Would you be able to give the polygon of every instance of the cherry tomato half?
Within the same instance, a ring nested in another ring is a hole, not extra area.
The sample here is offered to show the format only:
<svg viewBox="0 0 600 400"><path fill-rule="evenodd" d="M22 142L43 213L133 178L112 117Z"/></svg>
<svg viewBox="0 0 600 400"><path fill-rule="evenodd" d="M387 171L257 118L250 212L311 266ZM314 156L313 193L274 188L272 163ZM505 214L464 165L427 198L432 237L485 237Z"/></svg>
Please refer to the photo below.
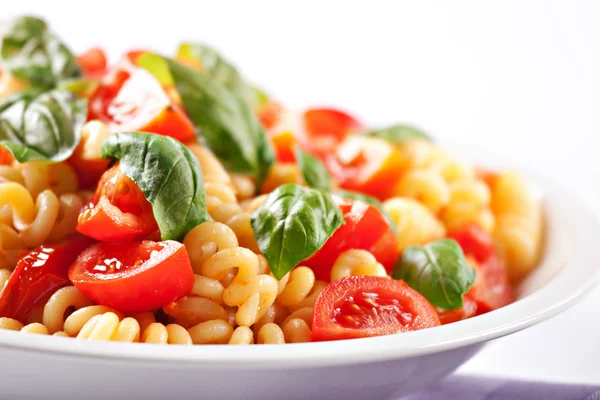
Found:
<svg viewBox="0 0 600 400"><path fill-rule="evenodd" d="M61 287L67 285L69 281L67 273L69 266L85 248L92 244L92 240L82 237L78 237L63 243L40 246L29 252L21 258L0 295L0 316L14 318L24 323L30 310L40 301L48 296Z"/></svg>
<svg viewBox="0 0 600 400"><path fill-rule="evenodd" d="M72 283L85 295L99 304L111 307L124 312L137 312L150 311L165 306L190 292L194 283L194 275L185 246L181 243L174 241L157 242L145 240L141 242L130 242L117 244L107 243L99 243L82 252L69 269L68 276Z"/></svg>
<svg viewBox="0 0 600 400"><path fill-rule="evenodd" d="M118 162L102 175L96 191L87 205L81 211L78 218L77 230L84 235L103 241L116 242L143 238L158 229L157 225L152 212L152 207L136 184L120 170Z"/></svg>
<svg viewBox="0 0 600 400"><path fill-rule="evenodd" d="M404 281L383 277L352 276L333 281L323 289L315 303L312 326L311 341L325 341L368 337L407 332L428 328L440 325L440 321L434 307L419 293L407 285Z"/></svg>
<svg viewBox="0 0 600 400"><path fill-rule="evenodd" d="M450 310L443 310L438 308L437 310L440 321L443 325L467 319L476 315L477 313L477 303L473 300L467 296L463 296L463 307L458 309Z"/></svg>
<svg viewBox="0 0 600 400"><path fill-rule="evenodd" d="M333 195L334 199L339 206L344 216L345 223L339 227L327 241L322 248L301 264L310 267L314 272L317 279L329 281L331 269L338 256L343 252L350 249L363 249L368 251L390 272L398 256L396 241L396 234L378 208L358 200L346 200Z"/></svg>
<svg viewBox="0 0 600 400"><path fill-rule="evenodd" d="M1 146L0 147L0 165L11 165L14 161L15 160L11 152L5 148Z"/></svg>
<svg viewBox="0 0 600 400"><path fill-rule="evenodd" d="M405 168L405 160L395 147L381 139L357 135L352 135L339 144L334 153L327 156L325 162L328 169L336 179L341 187L350 190L365 193L384 200L391 184L396 181Z"/></svg>
<svg viewBox="0 0 600 400"><path fill-rule="evenodd" d="M457 241L466 255L473 257L476 261L481 263L486 261L487 259L496 254L496 250L493 239L490 234L489 234L478 225L473 223L470 223L459 226L448 233L448 237Z"/></svg>
<svg viewBox="0 0 600 400"><path fill-rule="evenodd" d="M105 75L107 67L107 58L105 52L100 48L95 47L88 50L84 53L78 56L77 57L77 61L83 71L84 77L89 78L95 79L103 77Z"/></svg>
<svg viewBox="0 0 600 400"><path fill-rule="evenodd" d="M363 124L347 113L333 108L312 108L307 110L303 114L307 148L306 150L323 159L341 142L351 133L364 130Z"/></svg>

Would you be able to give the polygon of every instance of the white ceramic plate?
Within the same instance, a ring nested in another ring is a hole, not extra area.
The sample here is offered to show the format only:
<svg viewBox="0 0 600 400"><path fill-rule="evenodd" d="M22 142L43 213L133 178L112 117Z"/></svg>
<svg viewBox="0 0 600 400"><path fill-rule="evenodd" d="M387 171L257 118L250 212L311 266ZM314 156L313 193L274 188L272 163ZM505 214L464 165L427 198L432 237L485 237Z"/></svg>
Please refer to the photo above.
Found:
<svg viewBox="0 0 600 400"><path fill-rule="evenodd" d="M10 331L0 331L0 398L108 398L128 398L269 399L310 399L314 398L375 399L394 398L435 381L448 374L473 355L488 341L523 329L553 316L571 306L593 285L599 274L596 240L600 235L600 223L597 216L561 188L542 179L535 179L544 194L547 219L546 251L542 265L518 288L519 300L504 308L469 320L417 332L356 340L301 344L250 346L221 346L209 345L189 347L77 341L72 339L22 334Z"/></svg>

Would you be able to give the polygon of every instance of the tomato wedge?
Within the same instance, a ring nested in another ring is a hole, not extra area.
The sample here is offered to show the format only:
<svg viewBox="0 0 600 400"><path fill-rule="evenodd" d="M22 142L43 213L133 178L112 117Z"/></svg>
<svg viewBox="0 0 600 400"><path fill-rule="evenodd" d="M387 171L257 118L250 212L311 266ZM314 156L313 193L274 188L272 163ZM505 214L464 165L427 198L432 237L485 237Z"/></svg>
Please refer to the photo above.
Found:
<svg viewBox="0 0 600 400"><path fill-rule="evenodd" d="M317 298L314 308L311 341L322 341L360 338L400 333L428 328L440 325L440 321L434 307L419 293L407 285L404 281L381 277L353 276L336 280L326 286Z"/></svg>
<svg viewBox="0 0 600 400"><path fill-rule="evenodd" d="M509 304L513 301L512 291L504 262L497 253L492 237L485 231L476 224L466 224L455 229L448 234L449 237L455 239L462 248L466 256L472 259L470 263L476 271L476 279L474 284L465 297L469 297L475 301L477 305L477 314L482 314L491 311Z"/></svg>
<svg viewBox="0 0 600 400"><path fill-rule="evenodd" d="M5 148L0 146L0 165L11 165L14 161L14 157L13 157L11 152Z"/></svg>
<svg viewBox="0 0 600 400"><path fill-rule="evenodd" d="M105 75L107 67L107 58L105 52L100 48L95 47L88 50L84 53L78 56L77 57L77 61L83 71L84 77L94 79L102 78Z"/></svg>
<svg viewBox="0 0 600 400"><path fill-rule="evenodd" d="M78 237L62 243L50 245L42 245L29 252L21 258L0 295L0 317L10 317L25 323L28 314L35 305L61 287L67 285L69 281L67 273L69 266L83 250L93 243L90 239Z"/></svg>
<svg viewBox="0 0 600 400"><path fill-rule="evenodd" d="M328 108L312 108L307 110L303 114L303 118L305 130L307 150L316 156L323 159L341 142L352 132L359 132L365 129L363 124L347 113L338 109Z"/></svg>
<svg viewBox="0 0 600 400"><path fill-rule="evenodd" d="M77 230L85 235L101 241L118 242L143 238L158 229L157 225L152 212L152 207L136 184L121 171L118 162L102 175L96 191L87 205L82 210L78 218Z"/></svg>
<svg viewBox="0 0 600 400"><path fill-rule="evenodd" d="M395 182L405 168L405 160L395 147L381 139L357 135L349 137L340 143L334 153L327 156L325 162L327 167L342 188L368 194L383 200L387 197L386 194L391 183Z"/></svg>
<svg viewBox="0 0 600 400"><path fill-rule="evenodd" d="M69 269L68 276L72 283L85 295L99 304L111 307L123 312L139 312L150 311L164 306L190 292L195 280L193 272L185 246L181 243L174 241L157 242L145 240L141 242L130 242L117 244L107 243L99 243L90 247L79 255Z"/></svg>
<svg viewBox="0 0 600 400"><path fill-rule="evenodd" d="M438 314L441 324L443 325L451 323L470 318L477 314L477 303L469 297L465 296L463 298L463 307L458 309L451 310L447 310L437 309Z"/></svg>
<svg viewBox="0 0 600 400"><path fill-rule="evenodd" d="M390 272L398 256L396 241L396 234L378 208L361 201L344 199L337 196L332 196L334 200L339 206L344 216L345 221L324 244L322 248L301 264L310 267L314 272L317 279L329 281L330 271L337 257L343 252L350 249L363 249L368 251Z"/></svg>

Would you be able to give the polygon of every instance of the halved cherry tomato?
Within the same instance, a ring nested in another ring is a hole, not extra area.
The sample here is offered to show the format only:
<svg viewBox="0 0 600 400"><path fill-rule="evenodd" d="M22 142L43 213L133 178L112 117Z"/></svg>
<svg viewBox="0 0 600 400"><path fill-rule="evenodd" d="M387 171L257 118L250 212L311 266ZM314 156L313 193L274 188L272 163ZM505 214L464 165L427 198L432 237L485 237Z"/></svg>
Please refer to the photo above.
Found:
<svg viewBox="0 0 600 400"><path fill-rule="evenodd" d="M314 108L306 110L303 114L303 118L305 130L307 150L316 156L323 159L341 142L352 132L359 132L364 130L364 125L347 113L333 108Z"/></svg>
<svg viewBox="0 0 600 400"><path fill-rule="evenodd" d="M96 191L87 205L82 210L78 218L77 230L83 234L101 241L117 242L131 240L140 239L157 230L158 228L152 212L152 207L136 184L120 170L118 162L102 175Z"/></svg>
<svg viewBox="0 0 600 400"><path fill-rule="evenodd" d="M339 144L334 153L326 157L326 165L339 184L343 188L368 194L384 200L391 183L395 182L405 167L405 161L400 152L387 142L376 138L355 135L349 137Z"/></svg>
<svg viewBox="0 0 600 400"><path fill-rule="evenodd" d="M185 246L181 243L175 241L155 242L146 240L141 242L130 242L117 244L99 243L82 252L69 269L68 276L72 283L85 295L99 304L111 307L121 311L141 312L153 310L164 306L190 292L194 283L194 275Z"/></svg>
<svg viewBox="0 0 600 400"><path fill-rule="evenodd" d="M311 268L314 272L317 279L329 281L332 265L341 253L350 249L363 249L368 251L390 272L398 256L396 241L396 235L378 208L358 200L346 200L333 195L334 199L339 206L344 216L345 223L339 227L320 249L309 258L301 263Z"/></svg>
<svg viewBox="0 0 600 400"><path fill-rule="evenodd" d="M0 147L0 165L11 165L14 161L15 160L10 151L5 148L1 146Z"/></svg>
<svg viewBox="0 0 600 400"><path fill-rule="evenodd" d="M86 123L81 131L81 139L73 153L67 161L73 168L78 177L79 184L80 188L85 189L95 188L101 176L109 168L109 160L101 159L101 144L112 134L105 125L99 121L95 120Z"/></svg>
<svg viewBox="0 0 600 400"><path fill-rule="evenodd" d="M473 299L477 304L477 314L482 314L504 306L511 303L513 299L512 292L504 262L498 255L492 238L488 233L475 224L467 224L450 231L448 236L456 240L463 250L468 259L473 259L470 263L472 267L476 269L476 279L474 284L465 297Z"/></svg>
<svg viewBox="0 0 600 400"><path fill-rule="evenodd" d="M106 72L107 66L107 59L104 51L100 48L94 47L77 57L77 61L83 71L84 76L87 78L99 78L103 77Z"/></svg>
<svg viewBox="0 0 600 400"><path fill-rule="evenodd" d="M257 113L257 116L262 126L267 130L273 128L277 123L280 119L283 111L283 107L277 102L273 101L269 101L263 105Z"/></svg>
<svg viewBox="0 0 600 400"><path fill-rule="evenodd" d="M69 266L83 250L92 244L92 240L82 237L78 237L62 243L40 246L24 255L18 262L16 267L0 295L0 317L9 317L24 322L31 309L39 302L61 287L67 285L69 281L67 273Z"/></svg>
<svg viewBox="0 0 600 400"><path fill-rule="evenodd" d="M321 341L359 338L400 333L428 328L440 325L440 321L434 307L419 293L407 285L404 281L381 277L351 276L334 281L325 287L318 297L314 306L311 341Z"/></svg>
<svg viewBox="0 0 600 400"><path fill-rule="evenodd" d="M443 325L455 322L462 320L467 319L477 314L477 303L473 300L467 296L463 296L463 307L458 309L451 310L447 310L437 309L438 315L440 319L441 324Z"/></svg>

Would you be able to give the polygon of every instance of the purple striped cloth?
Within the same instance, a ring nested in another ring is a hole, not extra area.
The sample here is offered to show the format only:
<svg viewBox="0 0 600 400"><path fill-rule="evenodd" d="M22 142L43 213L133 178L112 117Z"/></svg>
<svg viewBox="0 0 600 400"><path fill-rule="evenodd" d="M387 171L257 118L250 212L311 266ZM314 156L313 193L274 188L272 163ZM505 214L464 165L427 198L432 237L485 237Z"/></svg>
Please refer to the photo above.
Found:
<svg viewBox="0 0 600 400"><path fill-rule="evenodd" d="M522 400L538 399L543 400L600 400L600 386L588 385L558 384L543 382L537 382L458 375L453 375L442 380L438 383L402 398L402 400Z"/></svg>

